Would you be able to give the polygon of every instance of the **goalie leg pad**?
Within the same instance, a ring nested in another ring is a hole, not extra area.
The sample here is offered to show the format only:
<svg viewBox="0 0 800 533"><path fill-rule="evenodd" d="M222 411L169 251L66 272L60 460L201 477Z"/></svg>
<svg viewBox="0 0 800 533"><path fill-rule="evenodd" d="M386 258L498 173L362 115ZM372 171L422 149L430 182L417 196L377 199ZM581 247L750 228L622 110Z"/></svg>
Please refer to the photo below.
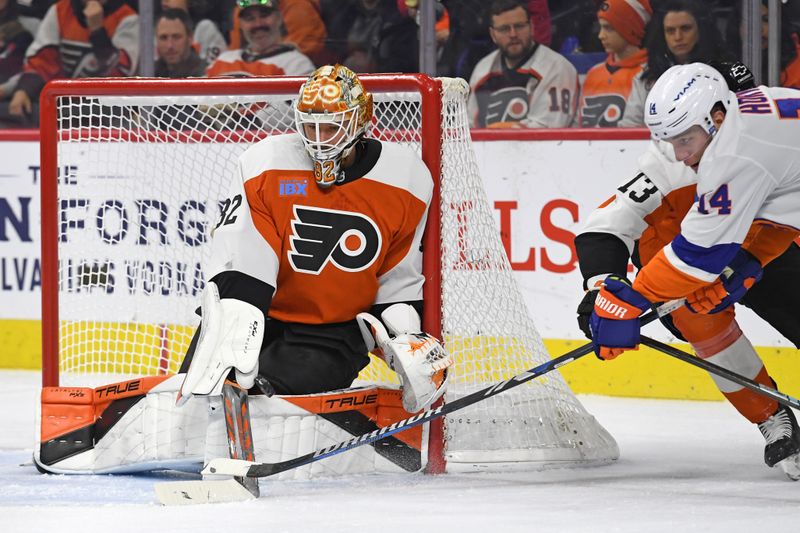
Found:
<svg viewBox="0 0 800 533"><path fill-rule="evenodd" d="M373 387L365 387L318 394L268 397L252 395L249 399L255 454L259 461L274 462L287 460L394 423L411 416L402 406L401 394L398 390ZM281 479L305 479L355 474L415 472L425 467L427 460L428 424L423 424L368 446L360 447L316 463L284 472L275 476ZM207 440L206 460L227 456L224 422L220 417L212 417Z"/></svg>
<svg viewBox="0 0 800 533"><path fill-rule="evenodd" d="M177 393L184 375L168 377L147 377L108 385L96 388L68 387L50 387L43 389L40 404L37 410L37 440L33 459L40 471L67 474L124 473L168 468L196 471L201 467L208 414L207 401L193 401L180 408L174 406Z"/></svg>

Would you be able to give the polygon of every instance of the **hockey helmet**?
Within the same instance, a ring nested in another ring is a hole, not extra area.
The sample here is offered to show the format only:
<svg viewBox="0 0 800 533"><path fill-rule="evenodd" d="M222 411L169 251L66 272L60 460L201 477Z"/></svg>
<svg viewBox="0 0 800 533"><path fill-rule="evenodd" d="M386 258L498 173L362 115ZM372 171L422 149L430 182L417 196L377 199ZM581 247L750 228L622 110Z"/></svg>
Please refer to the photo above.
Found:
<svg viewBox="0 0 800 533"><path fill-rule="evenodd" d="M714 106L719 102L728 110L731 100L731 93L724 77L716 70L710 66L702 63L693 63L684 65L677 65L670 68L658 79L648 95L645 107L645 122L653 138L663 140L675 137L685 132L695 125L701 126L705 132L711 135L715 134L716 128L711 113Z"/></svg>
<svg viewBox="0 0 800 533"><path fill-rule="evenodd" d="M354 148L356 144L365 134L371 124L373 113L373 102L372 95L366 91L355 73L346 67L337 64L323 66L314 71L302 86L295 107L295 125L308 153L313 161L316 180L319 186L326 187L344 179L341 162Z"/></svg>

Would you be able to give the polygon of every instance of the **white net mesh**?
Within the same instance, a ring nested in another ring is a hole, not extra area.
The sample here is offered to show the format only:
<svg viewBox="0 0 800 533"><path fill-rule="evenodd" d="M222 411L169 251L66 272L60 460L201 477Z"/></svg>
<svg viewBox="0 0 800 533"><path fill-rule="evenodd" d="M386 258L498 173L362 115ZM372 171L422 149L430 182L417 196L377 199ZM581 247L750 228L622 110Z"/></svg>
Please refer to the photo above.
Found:
<svg viewBox="0 0 800 533"><path fill-rule="evenodd" d="M441 182L442 327L448 350L455 355L457 362L445 398L452 400L528 370L550 359L531 319L513 274L485 193L470 140L466 100L469 88L463 80L448 80L443 95L443 125ZM606 461L619 455L615 441L583 407L569 389L558 372L551 372L544 377L522 385L449 416L446 422L446 454L449 469L471 468L473 463L517 464L528 462L535 466L565 462Z"/></svg>
<svg viewBox="0 0 800 533"><path fill-rule="evenodd" d="M111 379L176 372L198 322L195 311L204 282L203 269L209 249L209 233L216 220L239 154L255 140L294 129L290 102L296 92L272 92L255 96L137 96L133 85L128 96L62 96L58 98L58 313L58 356L46 358L45 365L58 365L62 384L98 385ZM466 110L467 84L462 80L442 80L441 199L442 337L456 360L446 398L456 398L539 365L549 359L514 280L478 171L470 141ZM545 378L526 384L447 417L445 444L449 469L470 468L478 464L528 464L536 468L551 464L605 462L618 455L615 441L579 403L556 371ZM379 139L401 142L420 149L424 109L418 92L374 91L376 119L371 134ZM381 383L397 383L384 364L374 360L359 379Z"/></svg>

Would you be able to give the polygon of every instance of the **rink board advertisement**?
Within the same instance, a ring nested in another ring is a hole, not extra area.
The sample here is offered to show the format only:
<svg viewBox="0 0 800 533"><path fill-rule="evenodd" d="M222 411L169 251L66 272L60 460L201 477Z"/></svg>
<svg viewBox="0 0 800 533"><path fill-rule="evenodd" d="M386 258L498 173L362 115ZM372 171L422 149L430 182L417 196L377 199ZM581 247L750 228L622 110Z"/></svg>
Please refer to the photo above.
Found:
<svg viewBox="0 0 800 533"><path fill-rule="evenodd" d="M473 143L490 204L494 211L500 234L532 318L554 356L576 346L583 337L575 323L575 308L582 297L581 278L572 241L591 210L610 196L618 184L636 174L636 159L648 142L639 135L639 139L601 140L482 140L481 136ZM203 254L189 254L190 259L161 258L159 252L164 241L177 242L189 252L200 249L217 214L217 205L225 190L200 190L191 198L149 199L146 179L140 183L134 168L119 168L114 176L97 176L91 161L106 158L137 162L148 158L169 161L165 154L144 153L138 148L118 144L114 150L135 150L136 154L100 154L98 159L75 156L76 162L60 161L61 180L93 180L90 187L75 188L81 192L70 200L60 222L68 240L80 245L81 252L60 258L74 274L82 269L103 279L103 286L88 293L75 287L67 292L73 312L79 314L86 304L101 305L108 319L125 321L119 306L111 305L111 297L135 300L174 320L177 309L184 309L186 316L178 320L187 324L198 301L202 278ZM40 356L40 333L39 152L38 142L4 140L0 145L0 283L2 294L0 309L0 367L36 367ZM779 334L747 310L739 314L742 327L754 344L771 353L797 352ZM104 191L104 183L127 183L136 190L126 198L113 198ZM673 341L661 327L651 326L647 333L666 341ZM161 176L150 179L172 179L171 173L182 169L165 169ZM103 245L101 237L111 235L114 246ZM182 150L201 150L202 144L178 147ZM176 150L176 145L159 148ZM228 176L219 181L227 186Z"/></svg>

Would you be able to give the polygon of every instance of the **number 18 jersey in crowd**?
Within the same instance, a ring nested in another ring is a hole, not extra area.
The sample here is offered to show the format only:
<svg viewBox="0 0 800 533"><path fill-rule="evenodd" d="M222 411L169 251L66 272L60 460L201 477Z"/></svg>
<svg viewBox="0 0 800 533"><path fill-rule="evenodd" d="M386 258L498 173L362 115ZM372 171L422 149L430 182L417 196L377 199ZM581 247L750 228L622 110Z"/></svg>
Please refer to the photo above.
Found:
<svg viewBox="0 0 800 533"><path fill-rule="evenodd" d="M499 50L490 53L477 64L470 78L471 91L468 102L468 110L473 127L506 128L512 127L543 128L569 127L573 121L578 103L579 83L576 68L563 56L542 44L536 44L525 58L520 59L515 67L509 68Z"/></svg>
<svg viewBox="0 0 800 533"><path fill-rule="evenodd" d="M312 163L297 133L270 137L250 147L240 158L229 196L222 204L220 217L214 232L208 278L225 271L242 272L276 288L268 315L280 321L313 324L337 323L354 319L357 313L368 310L374 304L422 300L422 237L434 184L429 170L413 150L400 144L368 140L362 145L357 162L349 169L343 182L323 189L316 184Z"/></svg>

